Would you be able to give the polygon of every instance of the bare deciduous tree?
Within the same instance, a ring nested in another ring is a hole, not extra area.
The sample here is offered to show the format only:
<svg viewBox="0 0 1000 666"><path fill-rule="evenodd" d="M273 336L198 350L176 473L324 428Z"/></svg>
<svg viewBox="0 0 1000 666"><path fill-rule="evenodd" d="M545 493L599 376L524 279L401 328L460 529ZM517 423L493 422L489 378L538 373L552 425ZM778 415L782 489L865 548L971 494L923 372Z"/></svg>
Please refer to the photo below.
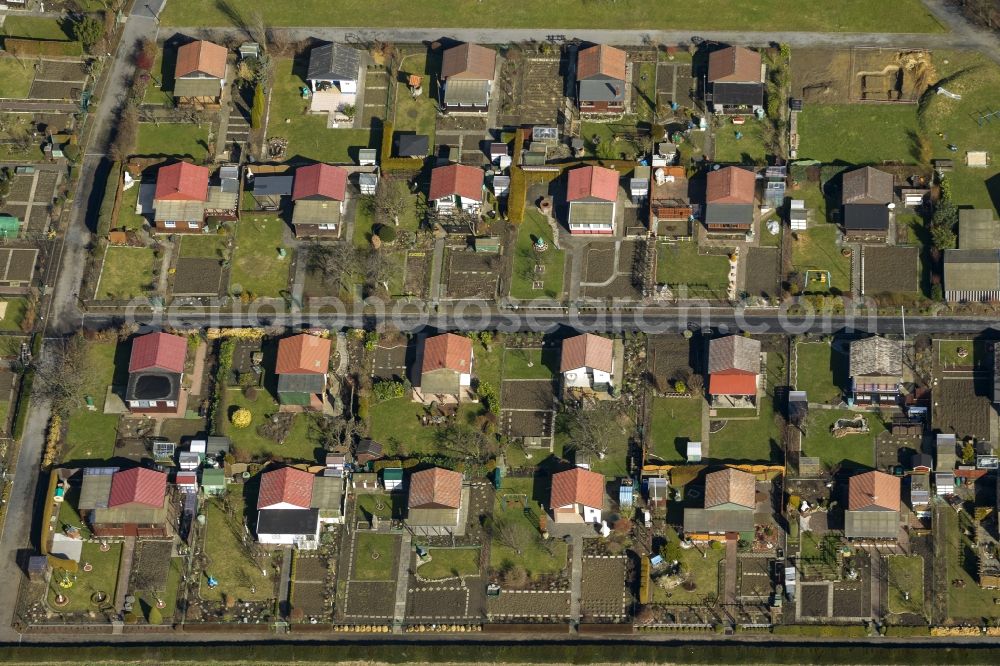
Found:
<svg viewBox="0 0 1000 666"><path fill-rule="evenodd" d="M51 401L53 412L60 414L65 414L80 404L84 397L92 369L83 334L78 333L59 344L53 354L43 356L36 369L36 390L43 396Z"/></svg>
<svg viewBox="0 0 1000 666"><path fill-rule="evenodd" d="M622 429L618 422L618 415L615 407L607 404L600 404L588 409L581 409L571 413L569 417L568 430L573 442L574 446L602 458L606 455L609 442L620 437L622 433Z"/></svg>
<svg viewBox="0 0 1000 666"><path fill-rule="evenodd" d="M312 243L307 249L307 271L320 277L325 284L338 284L346 288L349 284L348 276L358 270L358 257L356 249L348 242L342 240L332 243Z"/></svg>

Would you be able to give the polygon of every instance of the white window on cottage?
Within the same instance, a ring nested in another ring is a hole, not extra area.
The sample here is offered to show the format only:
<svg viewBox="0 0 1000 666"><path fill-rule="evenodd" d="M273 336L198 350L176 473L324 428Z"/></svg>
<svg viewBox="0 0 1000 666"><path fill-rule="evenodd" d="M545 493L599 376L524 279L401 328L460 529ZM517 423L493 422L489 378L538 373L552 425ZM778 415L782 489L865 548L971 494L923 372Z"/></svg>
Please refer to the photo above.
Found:
<svg viewBox="0 0 1000 666"><path fill-rule="evenodd" d="M165 228L175 228L176 226L176 222L174 221L164 221L163 224Z"/></svg>

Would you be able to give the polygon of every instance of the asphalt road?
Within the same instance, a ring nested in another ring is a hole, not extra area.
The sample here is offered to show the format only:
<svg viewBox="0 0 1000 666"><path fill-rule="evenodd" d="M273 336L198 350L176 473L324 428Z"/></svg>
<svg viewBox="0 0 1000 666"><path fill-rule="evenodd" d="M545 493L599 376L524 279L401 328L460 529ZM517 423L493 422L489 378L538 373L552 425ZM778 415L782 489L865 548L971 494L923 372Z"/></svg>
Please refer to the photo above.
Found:
<svg viewBox="0 0 1000 666"><path fill-rule="evenodd" d="M666 333L684 330L715 329L723 331L746 331L759 334L833 333L848 330L887 334L912 334L945 331L972 334L987 333L1000 326L1000 320L994 317L969 317L909 316L880 317L833 315L797 316L784 315L774 310L741 311L723 307L660 308L639 308L613 312L575 311L568 308L501 310L484 305L466 305L438 314L428 314L411 309L386 312L346 313L333 311L314 313L279 313L266 306L239 313L214 313L170 312L157 314L137 313L126 318L149 328L168 326L181 328L259 326L282 326L294 328L324 328L343 329L389 325L402 331L413 331L427 327L451 330L549 331L562 327L598 332L639 331L650 333ZM121 316L86 314L84 324L89 328L100 329L123 321Z"/></svg>
<svg viewBox="0 0 1000 666"><path fill-rule="evenodd" d="M857 46L895 48L946 49L970 49L981 50L1000 63L1000 42L995 35L970 25L943 3L936 0L927 0L927 4L941 22L957 33L890 33L787 32L734 31L566 29L552 28L515 29L507 28L488 29L434 28L296 27L273 29L283 34L287 41L298 41L313 38L326 41L341 42L369 41L375 39L401 43L430 42L445 38L469 42L493 44L511 42L544 41L555 35L571 40L578 39L587 42L626 45L639 45L653 42L663 44L688 44L695 35L705 40L753 46L762 46L777 42L789 44L793 49L799 47L844 47ZM227 32L245 34L239 28L208 28L201 26L173 27L163 26L160 37L165 39L174 33L207 38Z"/></svg>

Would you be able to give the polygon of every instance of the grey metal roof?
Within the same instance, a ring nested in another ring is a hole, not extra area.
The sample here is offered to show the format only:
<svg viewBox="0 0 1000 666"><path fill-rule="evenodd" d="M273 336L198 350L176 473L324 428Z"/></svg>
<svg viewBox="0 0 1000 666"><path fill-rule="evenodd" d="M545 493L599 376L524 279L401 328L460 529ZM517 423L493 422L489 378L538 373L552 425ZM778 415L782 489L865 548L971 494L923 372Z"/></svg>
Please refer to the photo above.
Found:
<svg viewBox="0 0 1000 666"><path fill-rule="evenodd" d="M318 529L319 509L265 509L258 512L257 529L257 534L279 534L302 535L314 535Z"/></svg>
<svg viewBox="0 0 1000 666"><path fill-rule="evenodd" d="M861 231L887 231L889 224L889 211L885 204L848 204L843 207L844 228L848 230Z"/></svg>
<svg viewBox="0 0 1000 666"><path fill-rule="evenodd" d="M174 96L179 98L192 97L204 97L215 98L221 96L222 86L219 79L214 78L179 78L175 80L174 87Z"/></svg>
<svg viewBox="0 0 1000 666"><path fill-rule="evenodd" d="M295 202L292 218L292 225L313 224L339 224L341 220L341 201L324 201L303 199Z"/></svg>
<svg viewBox="0 0 1000 666"><path fill-rule="evenodd" d="M125 400L176 400L180 392L180 374L152 370L129 374L125 396Z"/></svg>
<svg viewBox="0 0 1000 666"><path fill-rule="evenodd" d="M569 215L569 224L576 224L601 223L613 223L614 219L614 203L599 201L595 202L579 201L575 201L570 204Z"/></svg>
<svg viewBox="0 0 1000 666"><path fill-rule="evenodd" d="M899 518L898 511L884 510L862 510L856 511L846 510L845 515L845 528L844 533L847 538L895 539L898 535L899 525Z"/></svg>
<svg viewBox="0 0 1000 666"><path fill-rule="evenodd" d="M332 43L313 48L310 53L307 80L331 80L335 81L348 80L356 81L359 77L360 63L360 52L353 48L339 44Z"/></svg>
<svg viewBox="0 0 1000 666"><path fill-rule="evenodd" d="M398 134L396 138L396 155L403 157L422 157L428 155L430 143L428 135L412 134Z"/></svg>
<svg viewBox="0 0 1000 666"><path fill-rule="evenodd" d="M262 196L290 196L293 188L294 177L290 175L286 176L256 176L253 180L252 194Z"/></svg>
<svg viewBox="0 0 1000 666"><path fill-rule="evenodd" d="M685 508L684 513L684 531L688 533L707 533L748 532L754 530L754 511L748 508L732 509L722 509L708 510L700 508Z"/></svg>
<svg viewBox="0 0 1000 666"><path fill-rule="evenodd" d="M325 512L335 511L340 512L343 492L344 482L342 477L326 476L316 476L313 481L311 508L319 509Z"/></svg>
<svg viewBox="0 0 1000 666"><path fill-rule="evenodd" d="M310 393L317 394L322 392L325 388L325 377L321 374L292 374L284 373L278 376L278 383L277 390L279 394L284 393Z"/></svg>
<svg viewBox="0 0 1000 666"><path fill-rule="evenodd" d="M107 507L113 475L119 468L113 467L109 468L88 468L84 473L77 509L84 511Z"/></svg>
<svg viewBox="0 0 1000 666"><path fill-rule="evenodd" d="M715 82L713 86L712 102L716 104L745 106L743 105L755 105L759 106L763 104L763 84L757 83L731 83Z"/></svg>
<svg viewBox="0 0 1000 666"><path fill-rule="evenodd" d="M723 224L742 225L751 224L753 220L753 204L708 204L705 208L705 221L709 224Z"/></svg>
<svg viewBox="0 0 1000 666"><path fill-rule="evenodd" d="M444 101L447 106L485 107L488 105L490 82L483 80L450 80L444 84L445 90Z"/></svg>
<svg viewBox="0 0 1000 666"><path fill-rule="evenodd" d="M607 80L587 80L579 81L579 90L578 95L580 100L585 101L592 101L617 102L624 101L625 93L625 85L623 81L612 79Z"/></svg>

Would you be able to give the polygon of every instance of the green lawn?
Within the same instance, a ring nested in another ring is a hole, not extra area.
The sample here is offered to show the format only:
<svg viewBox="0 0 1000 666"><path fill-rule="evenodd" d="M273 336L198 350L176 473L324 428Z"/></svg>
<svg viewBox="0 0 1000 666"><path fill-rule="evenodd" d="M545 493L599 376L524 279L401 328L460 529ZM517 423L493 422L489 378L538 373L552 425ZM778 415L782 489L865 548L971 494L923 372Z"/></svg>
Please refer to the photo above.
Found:
<svg viewBox="0 0 1000 666"><path fill-rule="evenodd" d="M69 31L69 23L59 19L45 17L15 16L8 15L2 27L2 34L6 36L39 40L72 41L72 35Z"/></svg>
<svg viewBox="0 0 1000 666"><path fill-rule="evenodd" d="M394 580L397 572L395 567L400 541L399 537L392 535L357 531L351 580L364 581L389 581Z"/></svg>
<svg viewBox="0 0 1000 666"><path fill-rule="evenodd" d="M157 124L145 123L140 123L136 148L136 154L158 156L189 157L200 163L208 156L208 138L209 126L207 122L201 125L190 123L161 123Z"/></svg>
<svg viewBox="0 0 1000 666"><path fill-rule="evenodd" d="M302 77L305 72L305 65L293 68L293 59L276 57L273 61L275 68L274 84L272 88L267 133L267 137L282 137L288 140L286 158L296 157L332 163L356 163L356 150L360 148L377 147L378 137L372 137L370 131L344 128L327 129L327 114L308 114L310 100L301 98L300 89L307 84ZM296 16L306 16L310 14L295 11Z"/></svg>
<svg viewBox="0 0 1000 666"><path fill-rule="evenodd" d="M128 345L123 345L119 354L115 343L103 343L91 342L87 349L90 356L86 394L94 399L96 411L89 411L83 406L70 414L63 456L63 461L81 461L87 459L98 461L110 459L114 454L118 416L113 414L103 414L103 410L107 388L113 383L123 385L127 381Z"/></svg>
<svg viewBox="0 0 1000 666"><path fill-rule="evenodd" d="M684 604L702 605L707 597L717 597L719 593L718 585L720 561L725 557L725 548L713 547L703 542L693 549L678 549L681 555L678 559L681 565L682 574L688 582L695 586L690 591L679 585L668 591L652 582L653 599L655 603ZM677 541L678 537L674 529L668 528L666 538L670 541Z"/></svg>
<svg viewBox="0 0 1000 666"><path fill-rule="evenodd" d="M851 419L859 415L849 410L812 410L805 424L805 435L802 441L802 456L819 457L823 464L829 467L839 464L846 468L869 468L874 466L874 444L876 436L885 430L881 421L873 414L864 414L871 432L865 434L849 434L837 439L832 435L831 426L837 420L842 418Z"/></svg>
<svg viewBox="0 0 1000 666"><path fill-rule="evenodd" d="M980 113L989 107L995 110L1000 102L1000 66L984 54L972 51L935 51L934 64L940 78L947 78L947 89L962 95L962 100L953 100L942 95L932 95L924 107L921 118L936 158L954 158L955 170L947 175L952 187L953 199L960 205L969 205L982 208L1000 208L1000 146L1000 134L997 130L997 119L981 128L977 122ZM970 168L965 166L964 153L971 150L985 150L990 153L992 164L986 168ZM958 154L947 151L948 143L958 146Z"/></svg>
<svg viewBox="0 0 1000 666"><path fill-rule="evenodd" d="M695 241L682 241L674 243L661 243L658 248L657 267L657 283L668 285L674 292L675 297L684 297L684 289L685 285L688 298L727 299L729 261L726 255L700 255Z"/></svg>
<svg viewBox="0 0 1000 666"><path fill-rule="evenodd" d="M985 363L989 354L988 345L985 340L936 340L935 343L938 347L938 359L942 369L951 369L957 367L972 367L981 368ZM964 358L959 355L960 348L966 354Z"/></svg>
<svg viewBox="0 0 1000 666"><path fill-rule="evenodd" d="M799 343L796 348L797 358L797 366L796 389L806 391L809 402L834 404L840 401L847 386L848 359L842 354L833 350L830 344L818 342L816 343Z"/></svg>
<svg viewBox="0 0 1000 666"><path fill-rule="evenodd" d="M919 556L890 555L885 558L888 565L888 609L891 614L908 613L923 615L924 609L924 559Z"/></svg>
<svg viewBox="0 0 1000 666"><path fill-rule="evenodd" d="M759 417L748 419L729 420L721 431L709 435L708 458L715 460L754 462L780 462L782 458L783 442L772 398L764 396L760 398Z"/></svg>
<svg viewBox="0 0 1000 666"><path fill-rule="evenodd" d="M561 299L563 291L565 252L554 247L552 237L552 231L545 217L532 208L526 211L524 222L518 228L510 290L510 297L518 299L534 299L538 298ZM538 254L532 245L539 236L548 245L548 249ZM539 279L539 274L543 283L542 289L537 290L533 288L533 282ZM535 272L536 262L544 267L544 272L540 274Z"/></svg>
<svg viewBox="0 0 1000 666"><path fill-rule="evenodd" d="M404 519L406 514L406 493L396 492L394 493L366 493L357 495L356 506L356 513L361 513L359 517L369 521L374 516L382 520L397 519Z"/></svg>
<svg viewBox="0 0 1000 666"><path fill-rule="evenodd" d="M615 159L634 159L638 152L638 147L631 137L635 131L634 118L630 120L624 120L619 124L612 125L608 123L583 121L581 125L581 137L585 142L585 149L592 156L603 156L607 155L608 148L600 149L601 145L607 146L609 144L613 146L611 156Z"/></svg>
<svg viewBox="0 0 1000 666"><path fill-rule="evenodd" d="M417 573L425 579L435 580L447 578L471 576L479 575L480 548L474 548L435 548L427 550L432 560L418 566Z"/></svg>
<svg viewBox="0 0 1000 666"><path fill-rule="evenodd" d="M405 180L396 180L392 183L403 195L411 201L411 205L406 206L400 217L397 231L406 230L415 232L419 230L421 215L417 212L425 209L425 196L422 192L417 194L411 194L408 186ZM375 222L373 211L362 201L357 207L353 235L353 244L360 249L367 249L371 247L372 228Z"/></svg>
<svg viewBox="0 0 1000 666"><path fill-rule="evenodd" d="M238 224L230 281L232 293L250 293L257 297L278 297L288 286L288 276L293 257L293 250L286 248L286 256L282 259L278 254L278 248L284 247L284 238L285 222L273 215L254 214L244 216Z"/></svg>
<svg viewBox="0 0 1000 666"><path fill-rule="evenodd" d="M59 507L56 529L61 531L68 527L75 527L81 531L81 536L86 539L91 537L91 532L86 522L81 518L77 508L79 501L80 488L70 487L64 496L64 500Z"/></svg>
<svg viewBox="0 0 1000 666"><path fill-rule="evenodd" d="M516 348L508 348L503 353L503 378L508 379L551 379L559 373L560 363L560 351L555 348L538 349Z"/></svg>
<svg viewBox="0 0 1000 666"><path fill-rule="evenodd" d="M656 86L657 67L655 62L639 62L633 70L633 105L635 114L640 121L648 122L652 120L656 112L657 97Z"/></svg>
<svg viewBox="0 0 1000 666"><path fill-rule="evenodd" d="M13 57L0 57L0 98L26 98L30 90L34 74L33 63L28 60L20 60Z"/></svg>
<svg viewBox="0 0 1000 666"><path fill-rule="evenodd" d="M99 300L125 300L145 296L154 291L153 276L155 257L152 248L141 248L109 246L106 251L104 262L95 298Z"/></svg>
<svg viewBox="0 0 1000 666"><path fill-rule="evenodd" d="M225 259L227 249L226 245L227 237L222 235L215 234L189 235L182 236L180 244L180 257Z"/></svg>
<svg viewBox="0 0 1000 666"><path fill-rule="evenodd" d="M20 297L9 297L4 299L7 305L6 310L2 319L0 319L0 331L21 331L21 325L28 308L28 303L27 299Z"/></svg>
<svg viewBox="0 0 1000 666"><path fill-rule="evenodd" d="M800 136L800 147L798 153L800 159L815 159L824 162L842 162L858 164L878 163L884 160L896 160L905 163L915 163L914 142L910 134L918 131L916 104L855 104L817 105L807 104L799 115L798 129Z"/></svg>
<svg viewBox="0 0 1000 666"><path fill-rule="evenodd" d="M412 73L423 76L422 94L416 98L411 95L406 83L397 80L393 127L394 131L411 131L429 136L433 146L437 109L436 101L430 96L434 78L439 72L429 70L427 56L421 53L408 56L400 63L400 79Z"/></svg>
<svg viewBox="0 0 1000 666"><path fill-rule="evenodd" d="M793 268L804 278L807 270L828 271L829 275L827 282L822 282L812 274L806 288L810 292L825 292L836 290L846 293L850 291L851 283L851 270L850 257L843 256L836 242L838 232L835 224L818 224L803 232L798 232L792 242L792 256Z"/></svg>
<svg viewBox="0 0 1000 666"><path fill-rule="evenodd" d="M246 508L244 498L237 493L229 493L228 497L233 509L233 516L228 515L215 500L207 502L202 512L207 517L204 530L204 549L208 564L200 581L199 595L207 600L221 600L225 594L241 600L268 600L274 597L274 576L267 556L261 556L255 562L246 551L242 543L243 524ZM208 588L207 576L213 577L219 584L214 588ZM268 576L262 575L261 567L268 571Z"/></svg>
<svg viewBox="0 0 1000 666"><path fill-rule="evenodd" d="M344 0L334 3L323 0L302 0L293 6L263 2L258 6L266 25L299 26L307 16L310 25L325 26L363 25L370 27L496 28L511 27L589 28L597 25L607 29L636 29L668 25L674 28L733 30L880 32L896 30L910 32L943 32L943 28L918 0L900 0L893 9L897 16L906 18L905 22L886 22L883 7L863 0L844 0L832 5L803 0L775 0L765 3L683 3L676 0L652 4L640 11L631 6L627 12L617 3L589 3L578 0L527 0L512 4L450 2L414 3L403 0L385 0L376 7L363 0ZM228 26L234 23L232 13L226 11L224 5L196 0L172 0L163 11L161 21L166 26Z"/></svg>
<svg viewBox="0 0 1000 666"><path fill-rule="evenodd" d="M741 125L734 125L725 116L722 126L713 130L715 161L744 164L765 164L768 151L764 143L762 122L749 115L745 124Z"/></svg>
<svg viewBox="0 0 1000 666"><path fill-rule="evenodd" d="M140 188L138 184L127 190L123 190L119 210L118 227L131 230L138 231L148 224L148 220L143 216L135 212Z"/></svg>
<svg viewBox="0 0 1000 666"><path fill-rule="evenodd" d="M686 398L653 398L649 436L650 441L648 453L665 462L683 462L686 458L686 445L688 441L702 441L702 427L701 422L704 400L699 396Z"/></svg>
<svg viewBox="0 0 1000 666"><path fill-rule="evenodd" d="M153 65L150 71L151 80L146 89L143 101L144 104L161 105L172 103L173 99L174 77L174 72L176 65L176 49L171 49L166 53L163 48L157 48Z"/></svg>
<svg viewBox="0 0 1000 666"><path fill-rule="evenodd" d="M968 621L979 627L984 618L994 618L1000 616L1000 607L993 601L998 596L996 590L983 589L978 585L977 560L974 541L964 532L973 530L972 519L965 511L958 513L949 509L935 511L935 545L940 547L941 558L935 561L935 570L942 565L946 568L947 617L953 620ZM952 581L960 581L959 585L952 584Z"/></svg>
<svg viewBox="0 0 1000 666"><path fill-rule="evenodd" d="M493 514L494 520L514 526L523 543L520 554L493 538L490 553L490 567L499 570L509 564L521 565L532 577L560 572L567 566L568 547L564 541L552 539L543 542L539 529L539 519L542 514L540 502L549 503L549 484L530 478L517 478L509 477L504 479L502 488L497 491Z"/></svg>
<svg viewBox="0 0 1000 666"><path fill-rule="evenodd" d="M315 431L310 414L296 414L291 432L282 445L257 433L257 426L278 411L278 404L267 390L258 389L256 400L248 400L241 389L227 389L226 394L226 416L223 430L231 439L234 447L258 460L278 456L288 461L299 461L315 463L317 459L318 437L319 433ZM253 421L248 428L236 428L229 422L229 414L241 407L249 408L253 415Z"/></svg>
<svg viewBox="0 0 1000 666"><path fill-rule="evenodd" d="M404 457L409 455L422 456L433 455L437 450L436 436L439 430L437 426L422 426L419 419L427 413L424 405L411 401L409 395L373 404L370 409L370 436L385 447L387 455L391 455ZM457 423L472 423L476 416L482 413L482 406L477 403L468 403L462 405L456 418Z"/></svg>
<svg viewBox="0 0 1000 666"><path fill-rule="evenodd" d="M83 545L79 571L66 574L73 582L72 587L64 590L57 582L63 579L63 574L57 570L53 572L49 587L49 602L51 606L57 590L62 591L70 601L63 609L71 612L76 611L80 612L96 610L100 607L90 599L97 592L103 592L108 596L104 604L113 606L122 551L122 543L112 543L106 552L100 551L100 543L86 541ZM91 564L93 569L89 572L82 570L85 563Z"/></svg>

